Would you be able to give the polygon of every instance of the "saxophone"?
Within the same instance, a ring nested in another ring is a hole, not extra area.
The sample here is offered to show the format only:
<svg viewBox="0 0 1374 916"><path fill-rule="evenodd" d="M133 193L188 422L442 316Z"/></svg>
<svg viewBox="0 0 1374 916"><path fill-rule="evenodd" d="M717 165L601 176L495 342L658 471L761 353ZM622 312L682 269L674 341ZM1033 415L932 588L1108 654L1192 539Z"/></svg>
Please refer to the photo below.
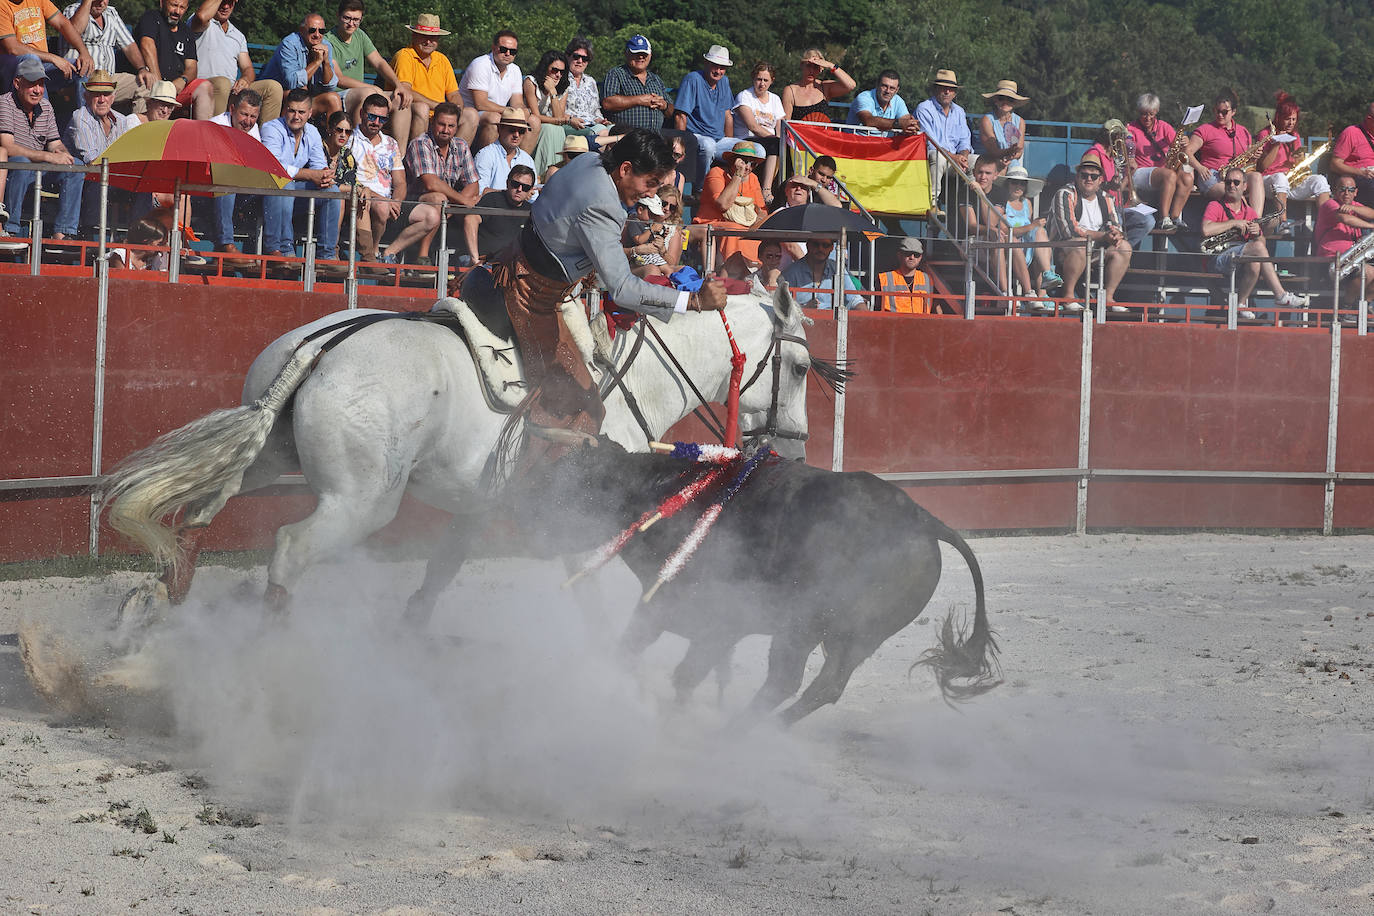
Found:
<svg viewBox="0 0 1374 916"><path fill-rule="evenodd" d="M1242 229L1232 227L1214 235L1203 238L1200 244L1201 251L1207 255L1216 255L1237 244L1246 240ZM1260 225L1261 239L1267 226L1278 220L1281 212L1276 212L1255 220Z"/></svg>
<svg viewBox="0 0 1374 916"><path fill-rule="evenodd" d="M1254 169L1262 156L1265 147L1277 132L1271 119L1269 125L1270 134L1255 141L1249 147L1217 170L1217 174L1224 175L1232 169L1240 169L1245 172Z"/></svg>
<svg viewBox="0 0 1374 916"><path fill-rule="evenodd" d="M1294 187L1311 176L1313 165L1331 148L1332 140L1329 134L1327 141L1297 163L1286 173L1286 179L1290 187Z"/></svg>
<svg viewBox="0 0 1374 916"><path fill-rule="evenodd" d="M1175 171L1180 171L1186 161L1186 147L1190 136L1181 127L1176 130L1176 134L1166 154L1163 167Z"/></svg>
<svg viewBox="0 0 1374 916"><path fill-rule="evenodd" d="M1336 267L1337 280L1341 281L1356 270L1374 254L1374 231L1363 235L1354 245L1339 256Z"/></svg>

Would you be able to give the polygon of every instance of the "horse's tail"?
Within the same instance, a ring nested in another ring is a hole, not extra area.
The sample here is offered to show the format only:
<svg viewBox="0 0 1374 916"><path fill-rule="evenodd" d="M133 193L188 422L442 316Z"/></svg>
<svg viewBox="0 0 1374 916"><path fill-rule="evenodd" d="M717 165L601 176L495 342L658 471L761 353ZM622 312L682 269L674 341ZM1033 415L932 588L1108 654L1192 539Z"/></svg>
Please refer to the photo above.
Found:
<svg viewBox="0 0 1374 916"><path fill-rule="evenodd" d="M276 419L302 381L307 377L322 346L313 342L296 350L261 397L251 405L216 410L164 435L145 448L125 458L100 482L111 525L151 554L160 566L176 569L182 559L175 528L163 521L181 510L210 505L216 510L241 487L243 474L262 451Z"/></svg>
<svg viewBox="0 0 1374 916"><path fill-rule="evenodd" d="M939 644L924 652L912 668L923 665L933 668L944 700L966 700L991 690L1000 684L1000 668L997 662L998 647L987 619L981 570L973 551L958 533L923 510L925 524L932 525L936 539L952 546L964 559L970 570L975 588L976 602L972 632L966 636L962 625L955 626L953 610L945 618L939 637Z"/></svg>

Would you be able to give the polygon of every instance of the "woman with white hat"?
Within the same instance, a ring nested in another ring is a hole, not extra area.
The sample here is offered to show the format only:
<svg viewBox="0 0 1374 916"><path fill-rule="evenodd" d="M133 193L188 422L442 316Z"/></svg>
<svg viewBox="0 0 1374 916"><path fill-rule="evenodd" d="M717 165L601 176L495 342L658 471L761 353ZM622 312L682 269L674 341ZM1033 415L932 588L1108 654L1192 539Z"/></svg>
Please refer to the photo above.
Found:
<svg viewBox="0 0 1374 916"><path fill-rule="evenodd" d="M996 179L996 183L1004 186L1007 196L1006 202L1001 208L1005 216L1012 239L1020 239L1032 242L1045 242L1048 237L1043 227L1046 221L1044 217L1035 218L1033 201L1040 193L1045 183L1039 179L1032 179L1021 165L1009 167L1004 175ZM1062 286L1064 282L1053 269L1051 251L1047 246L1021 249L1022 256L1011 258L1012 272L1027 295L1033 288L1042 301L1048 299L1047 289ZM1032 285L1029 266L1033 262L1036 267L1036 283ZM1035 302L1035 307L1053 309L1053 304L1046 301Z"/></svg>
<svg viewBox="0 0 1374 916"><path fill-rule="evenodd" d="M1001 161L1004 169L1023 166L1024 135L1024 120L1013 110L1028 102L1029 98L1019 94L1016 81L1005 79L1000 81L992 92L981 94L984 98L990 100L992 110L981 118L980 133L984 153Z"/></svg>

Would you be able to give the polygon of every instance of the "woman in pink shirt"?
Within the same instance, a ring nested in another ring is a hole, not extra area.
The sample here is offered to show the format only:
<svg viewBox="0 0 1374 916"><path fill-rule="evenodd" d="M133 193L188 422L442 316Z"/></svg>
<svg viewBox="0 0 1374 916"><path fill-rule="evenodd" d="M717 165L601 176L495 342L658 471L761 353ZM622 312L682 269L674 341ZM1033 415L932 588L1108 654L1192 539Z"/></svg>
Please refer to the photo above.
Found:
<svg viewBox="0 0 1374 916"><path fill-rule="evenodd" d="M1128 131L1134 143L1136 168L1133 176L1134 186L1138 196L1156 203L1163 216L1158 227L1166 233L1188 228L1182 219L1182 213L1194 187L1194 167L1185 161L1176 169L1166 168L1167 154L1176 137L1175 127L1158 118L1160 103L1158 96L1152 93L1144 93L1137 100L1137 119L1128 125Z"/></svg>
<svg viewBox="0 0 1374 916"><path fill-rule="evenodd" d="M1220 91L1213 102L1214 120L1197 128L1190 138L1187 148L1189 159L1195 170L1197 187L1207 200L1221 200L1225 192L1220 169L1249 148L1252 142L1251 134L1244 126L1234 123L1239 101L1233 90L1227 88ZM1245 199L1259 213L1263 214L1265 195L1263 177L1257 172L1247 172L1245 176Z"/></svg>
<svg viewBox="0 0 1374 916"><path fill-rule="evenodd" d="M1301 139L1287 142L1273 142L1267 146L1259 163L1259 171L1262 175L1266 192L1272 193L1280 211L1281 228L1287 231L1280 234L1291 234L1291 225L1287 223L1287 202L1290 197L1295 200L1315 200L1319 207L1331 199L1331 190L1327 178L1313 170L1310 175L1291 188L1286 175L1304 156ZM1276 95L1277 105L1272 129L1267 127L1259 133L1261 138L1285 134L1298 136L1299 104L1282 89Z"/></svg>

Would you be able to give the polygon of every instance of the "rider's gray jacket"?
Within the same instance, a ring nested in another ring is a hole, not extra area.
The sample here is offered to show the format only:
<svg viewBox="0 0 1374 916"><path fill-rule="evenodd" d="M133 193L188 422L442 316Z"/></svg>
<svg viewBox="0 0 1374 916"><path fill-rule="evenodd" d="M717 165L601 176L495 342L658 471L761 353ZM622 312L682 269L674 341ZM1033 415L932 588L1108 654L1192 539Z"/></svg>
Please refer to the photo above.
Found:
<svg viewBox="0 0 1374 916"><path fill-rule="evenodd" d="M568 279L575 280L595 269L601 286L607 289L617 306L668 320L674 312L685 312L688 293L649 283L632 275L620 241L627 215L611 177L603 168L599 154L589 153L574 158L552 176L532 205L532 223L539 238L562 266Z"/></svg>

